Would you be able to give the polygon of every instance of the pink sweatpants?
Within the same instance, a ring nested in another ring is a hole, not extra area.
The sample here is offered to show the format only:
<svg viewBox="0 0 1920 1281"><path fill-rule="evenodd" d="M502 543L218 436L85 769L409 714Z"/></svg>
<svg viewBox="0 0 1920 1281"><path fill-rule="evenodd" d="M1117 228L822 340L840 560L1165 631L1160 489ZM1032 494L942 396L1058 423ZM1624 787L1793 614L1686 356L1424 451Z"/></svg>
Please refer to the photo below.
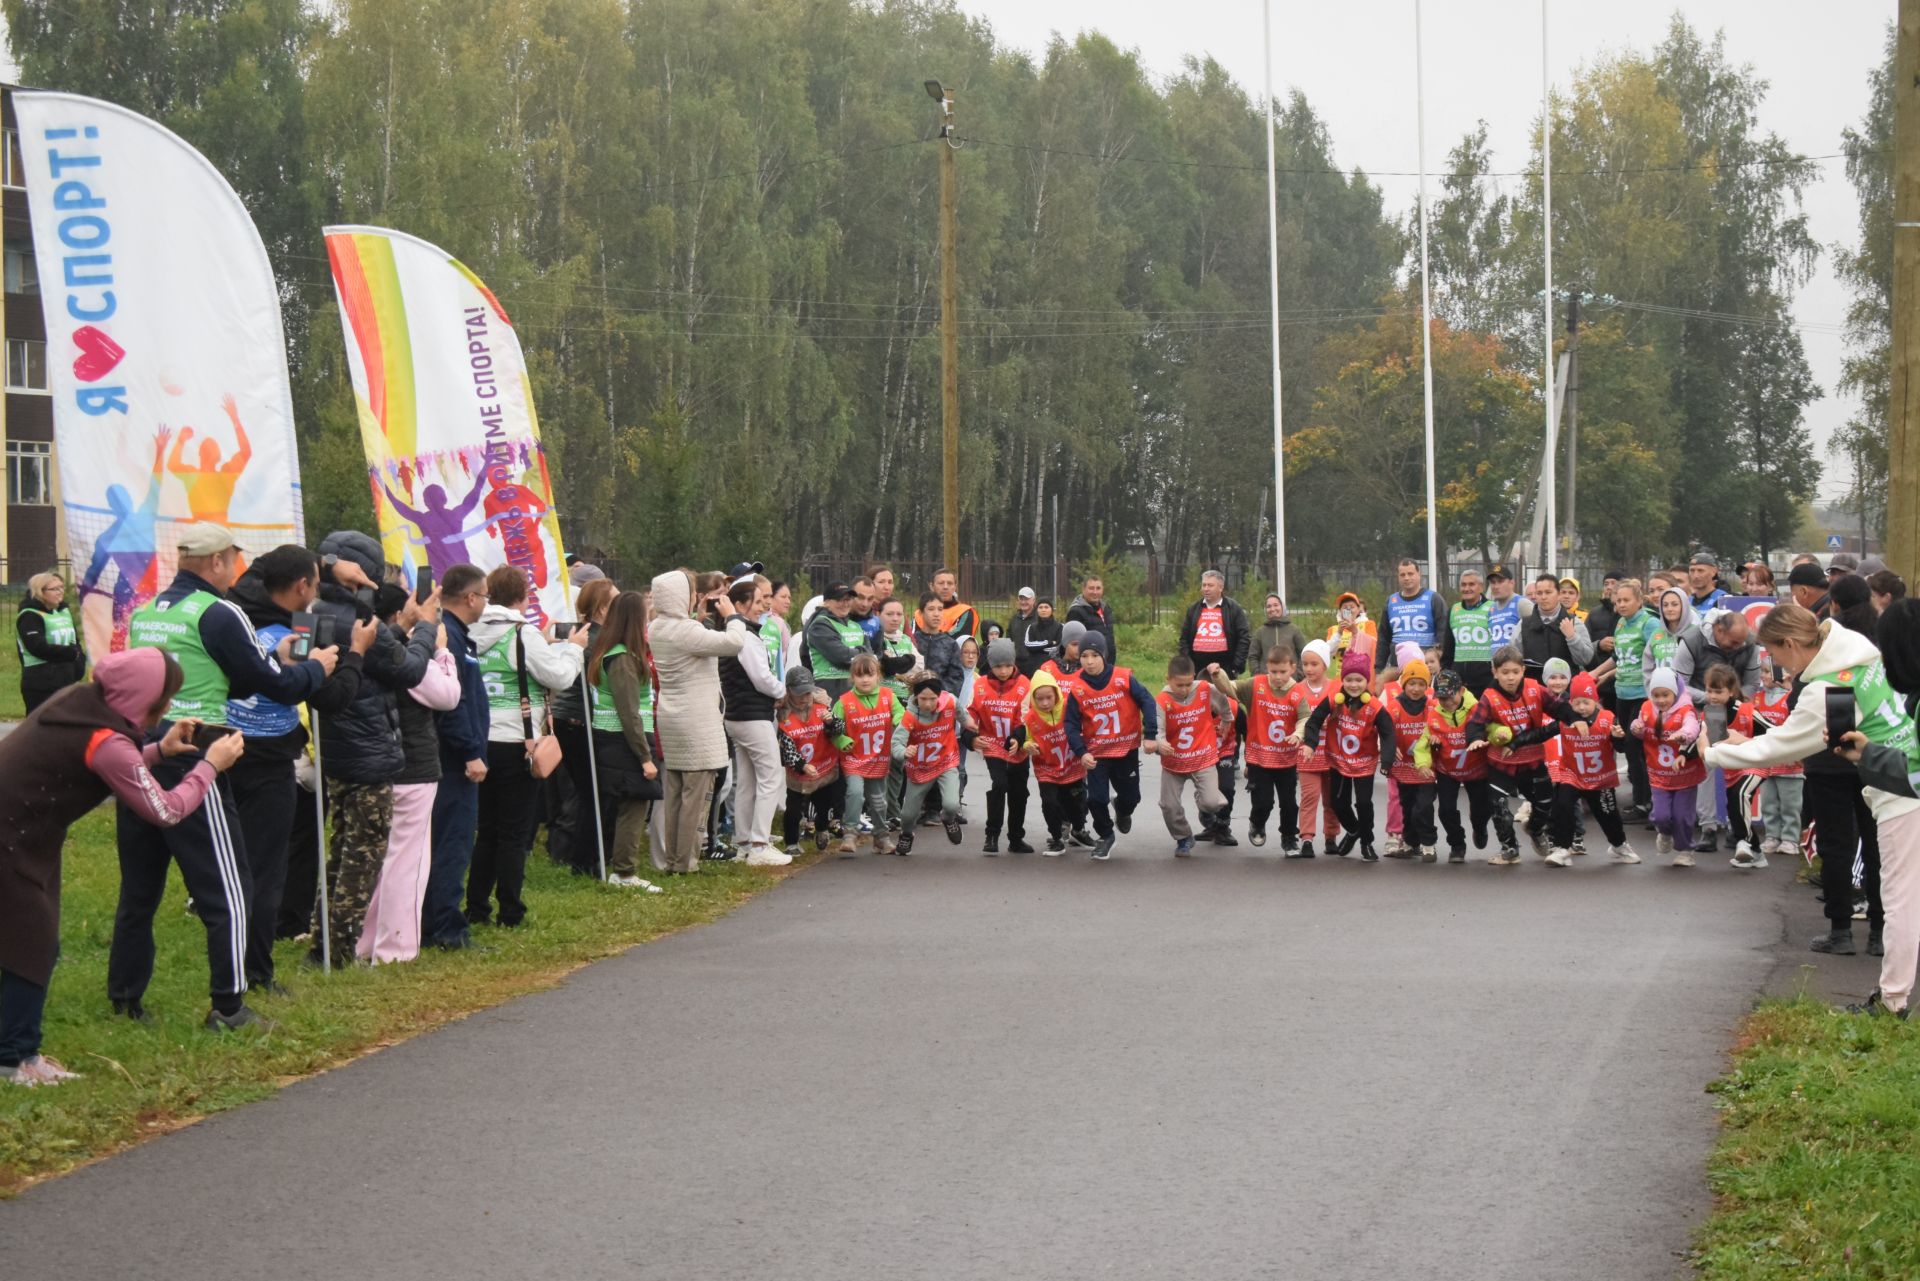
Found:
<svg viewBox="0 0 1920 1281"><path fill-rule="evenodd" d="M1399 790L1398 781L1390 778L1386 780L1387 804L1387 832L1391 835L1402 835L1404 828L1404 823Z"/></svg>
<svg viewBox="0 0 1920 1281"><path fill-rule="evenodd" d="M356 951L360 960L380 963L412 961L419 955L421 915L430 870L432 837L431 820L438 783L396 784L393 789L393 816L388 848L368 908Z"/></svg>
<svg viewBox="0 0 1920 1281"><path fill-rule="evenodd" d="M1341 832L1340 823L1333 807L1332 788L1328 783L1329 773L1302 769L1298 772L1300 799L1300 836L1306 840L1314 839L1321 826L1320 818L1324 815L1325 836L1330 840L1338 837Z"/></svg>
<svg viewBox="0 0 1920 1281"><path fill-rule="evenodd" d="M1920 811L1910 811L1894 818L1882 820L1877 824L1881 863L1880 876L1881 896L1884 907L1884 951L1879 983L1882 1000L1888 1010L1897 1012L1909 1006L1920 961Z"/></svg>

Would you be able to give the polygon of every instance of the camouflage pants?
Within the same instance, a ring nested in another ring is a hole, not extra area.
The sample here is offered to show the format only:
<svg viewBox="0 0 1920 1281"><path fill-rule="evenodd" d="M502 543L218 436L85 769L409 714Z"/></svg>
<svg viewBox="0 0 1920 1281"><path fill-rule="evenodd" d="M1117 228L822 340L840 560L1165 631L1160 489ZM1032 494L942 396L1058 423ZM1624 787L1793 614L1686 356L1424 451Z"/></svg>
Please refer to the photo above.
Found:
<svg viewBox="0 0 1920 1281"><path fill-rule="evenodd" d="M329 779L328 792L332 834L327 865L331 956L345 963L352 959L388 846L393 814L393 795L391 783L370 784L344 783ZM320 935L317 914L313 928L316 941Z"/></svg>

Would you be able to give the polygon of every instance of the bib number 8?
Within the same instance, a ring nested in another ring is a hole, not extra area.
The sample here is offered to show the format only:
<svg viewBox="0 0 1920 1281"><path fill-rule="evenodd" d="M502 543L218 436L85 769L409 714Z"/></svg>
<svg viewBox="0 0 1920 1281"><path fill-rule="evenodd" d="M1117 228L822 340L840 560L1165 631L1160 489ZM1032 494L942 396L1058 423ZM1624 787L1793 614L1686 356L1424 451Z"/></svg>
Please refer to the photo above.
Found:
<svg viewBox="0 0 1920 1281"><path fill-rule="evenodd" d="M1678 752L1671 744L1662 744L1658 746L1657 758L1660 768L1670 770L1676 768L1678 763Z"/></svg>

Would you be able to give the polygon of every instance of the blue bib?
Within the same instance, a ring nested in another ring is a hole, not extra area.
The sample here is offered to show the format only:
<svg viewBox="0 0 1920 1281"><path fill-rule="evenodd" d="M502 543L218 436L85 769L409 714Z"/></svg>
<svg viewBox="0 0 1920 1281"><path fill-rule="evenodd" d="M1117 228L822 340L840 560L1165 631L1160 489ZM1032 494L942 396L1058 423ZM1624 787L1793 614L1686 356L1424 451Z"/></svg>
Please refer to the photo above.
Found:
<svg viewBox="0 0 1920 1281"><path fill-rule="evenodd" d="M1520 598L1517 594L1503 605L1489 600L1491 608L1489 624L1491 646L1494 650L1514 644L1520 620Z"/></svg>
<svg viewBox="0 0 1920 1281"><path fill-rule="evenodd" d="M264 696L256 694L245 699L230 699L227 704L227 723L248 737L278 737L292 733L300 724L297 708L268 700ZM289 627L276 623L258 629L256 633L264 650L270 654L291 631Z"/></svg>
<svg viewBox="0 0 1920 1281"><path fill-rule="evenodd" d="M1412 641L1424 649L1436 647L1440 644L1440 638L1434 627L1433 616L1434 589L1426 588L1410 600L1397 590L1388 597L1386 611L1394 642Z"/></svg>

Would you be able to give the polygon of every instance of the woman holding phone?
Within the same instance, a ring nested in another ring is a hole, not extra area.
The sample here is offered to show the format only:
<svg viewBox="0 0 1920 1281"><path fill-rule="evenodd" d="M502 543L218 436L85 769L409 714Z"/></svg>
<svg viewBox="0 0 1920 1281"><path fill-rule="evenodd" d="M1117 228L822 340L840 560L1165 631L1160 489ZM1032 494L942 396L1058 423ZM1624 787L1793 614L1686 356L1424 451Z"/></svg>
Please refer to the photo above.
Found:
<svg viewBox="0 0 1920 1281"><path fill-rule="evenodd" d="M648 637L659 681L655 723L664 768L662 849L657 860L668 872L689 873L699 871L700 827L706 817L716 773L727 767L729 755L721 704L718 659L738 655L749 636L744 628L711 629L697 619L710 616L722 625L736 613L719 575L696 577L693 571L677 568L654 577L651 596L652 617ZM713 585L700 591L703 580Z"/></svg>
<svg viewBox="0 0 1920 1281"><path fill-rule="evenodd" d="M595 796L588 742L588 716L585 690L591 678L584 678L552 696L551 708L553 729L561 747L564 779L569 786L568 818L565 826L571 836L558 851L554 848L557 824L549 823L549 853L576 875L598 875L601 862L596 842L603 834L611 849L613 812L601 814L596 828ZM612 605L620 592L611 580L603 577L583 582L575 598L576 627L586 630L588 655L593 653ZM550 787L546 798L553 807L556 789ZM558 781L562 775L557 774L548 784Z"/></svg>
<svg viewBox="0 0 1920 1281"><path fill-rule="evenodd" d="M42 1023L49 982L58 952L61 852L69 826L112 795L139 821L162 827L174 826L198 809L220 773L232 766L245 749L242 734L229 733L211 742L200 759L172 789L163 789L148 770L158 759L189 754L200 722L180 719L157 743L141 746L184 683L179 663L160 648L142 647L111 655L99 663L94 683L69 688L49 700L0 743L0 773L9 783L0 793L0 1081L31 1087L73 1079L76 1075L40 1052Z"/></svg>

